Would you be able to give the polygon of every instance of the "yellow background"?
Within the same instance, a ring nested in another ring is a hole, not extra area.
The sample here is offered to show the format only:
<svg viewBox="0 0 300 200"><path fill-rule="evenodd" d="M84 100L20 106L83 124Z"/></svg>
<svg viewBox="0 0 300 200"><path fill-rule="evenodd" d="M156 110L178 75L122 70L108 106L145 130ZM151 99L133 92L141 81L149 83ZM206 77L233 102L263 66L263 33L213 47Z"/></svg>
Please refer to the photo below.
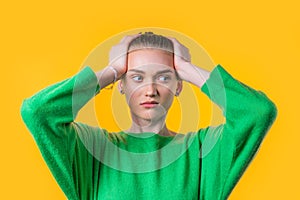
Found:
<svg viewBox="0 0 300 200"><path fill-rule="evenodd" d="M0 171L0 199L66 199L47 168L30 134L21 120L19 112L22 100L44 87L77 73L83 61L92 49L107 38L126 30L150 26L168 28L182 33L194 39L204 47L216 63L220 63L235 77L254 88L264 91L278 106L278 117L266 138L258 154L230 196L230 200L245 199L300 199L299 184L300 180L299 149L299 135L297 115L299 111L299 63L300 29L299 4L296 0L276 1L200 1L194 0L176 1L86 1L82 4L75 1L28 1L19 1L1 2L0 10L1 42L1 125L2 129L0 143L1 160Z"/></svg>

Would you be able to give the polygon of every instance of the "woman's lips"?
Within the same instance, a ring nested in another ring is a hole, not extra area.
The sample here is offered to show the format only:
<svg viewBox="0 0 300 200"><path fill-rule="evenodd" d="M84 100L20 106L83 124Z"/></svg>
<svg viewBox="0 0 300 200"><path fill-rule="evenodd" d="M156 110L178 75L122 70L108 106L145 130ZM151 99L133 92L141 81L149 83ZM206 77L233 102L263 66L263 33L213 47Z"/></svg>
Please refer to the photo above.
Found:
<svg viewBox="0 0 300 200"><path fill-rule="evenodd" d="M158 102L154 101L146 101L148 102L144 102L139 105L141 105L146 108L152 108L158 105Z"/></svg>

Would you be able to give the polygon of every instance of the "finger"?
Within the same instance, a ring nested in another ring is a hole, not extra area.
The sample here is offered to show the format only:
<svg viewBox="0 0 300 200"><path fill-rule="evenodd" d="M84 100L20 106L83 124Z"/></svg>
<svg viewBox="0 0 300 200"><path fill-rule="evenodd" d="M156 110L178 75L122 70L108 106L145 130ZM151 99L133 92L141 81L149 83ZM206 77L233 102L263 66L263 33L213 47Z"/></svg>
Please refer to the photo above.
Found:
<svg viewBox="0 0 300 200"><path fill-rule="evenodd" d="M173 41L173 40L176 41L176 38L168 36L167 37L167 38Z"/></svg>
<svg viewBox="0 0 300 200"><path fill-rule="evenodd" d="M174 51L178 53L179 55L182 49L182 45L183 46L177 39L172 37L168 37L168 39L170 39L173 43Z"/></svg>
<svg viewBox="0 0 300 200"><path fill-rule="evenodd" d="M124 43L128 44L134 39L139 36L141 35L139 34L135 34L133 35L129 35L125 36L121 39L120 43Z"/></svg>
<svg viewBox="0 0 300 200"><path fill-rule="evenodd" d="M174 47L174 51L175 55L176 55L184 59L185 60L190 62L191 60L189 50L188 48L179 42L176 38L168 37L173 43Z"/></svg>

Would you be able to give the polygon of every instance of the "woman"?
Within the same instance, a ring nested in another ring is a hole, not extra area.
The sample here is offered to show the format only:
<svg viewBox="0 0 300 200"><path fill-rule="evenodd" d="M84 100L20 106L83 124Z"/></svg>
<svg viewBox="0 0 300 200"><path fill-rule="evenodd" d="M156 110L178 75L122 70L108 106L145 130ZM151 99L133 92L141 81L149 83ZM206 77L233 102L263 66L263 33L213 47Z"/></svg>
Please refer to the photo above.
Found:
<svg viewBox="0 0 300 200"><path fill-rule="evenodd" d="M110 54L110 65L95 74L88 66L73 77L64 81L48 87L23 102L21 113L26 124L33 135L49 168L68 199L204 199L208 200L226 199L252 159L265 135L276 116L276 107L263 93L252 89L236 80L231 76L219 65L210 72L195 66L190 62L190 56L187 49L174 38L169 38L148 32L142 34L124 37L119 44L112 48ZM182 81L186 81L199 87L214 102L222 109L227 122L216 127L209 127L185 134L177 133L170 130L166 127L165 119L174 97L179 95L182 89ZM110 134L107 130L97 127L93 127L74 121L77 113L91 98L105 87L117 81L120 93L125 95L129 107L133 125L128 130Z"/></svg>

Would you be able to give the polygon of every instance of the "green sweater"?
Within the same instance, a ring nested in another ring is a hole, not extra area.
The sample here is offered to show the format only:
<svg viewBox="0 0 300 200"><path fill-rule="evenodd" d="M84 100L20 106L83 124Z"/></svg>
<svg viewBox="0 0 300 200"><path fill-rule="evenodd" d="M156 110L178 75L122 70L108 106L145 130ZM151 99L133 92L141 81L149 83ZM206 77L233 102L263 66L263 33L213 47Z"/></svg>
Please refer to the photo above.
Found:
<svg viewBox="0 0 300 200"><path fill-rule="evenodd" d="M229 195L257 151L265 135L276 117L277 111L275 106L262 92L254 90L236 80L219 65L211 73L209 78L201 89L208 97L222 109L226 122L216 127L209 127L185 134L179 134L175 136L163 136L151 133L132 134L123 132L111 133L103 129L76 122L74 120L79 110L92 98L99 92L99 86L94 72L87 66L75 76L46 88L24 101L21 110L22 118L33 136L49 168L68 199L72 200L79 199L107 199L116 200L143 199L190 200L194 199L211 200L227 199Z"/></svg>

